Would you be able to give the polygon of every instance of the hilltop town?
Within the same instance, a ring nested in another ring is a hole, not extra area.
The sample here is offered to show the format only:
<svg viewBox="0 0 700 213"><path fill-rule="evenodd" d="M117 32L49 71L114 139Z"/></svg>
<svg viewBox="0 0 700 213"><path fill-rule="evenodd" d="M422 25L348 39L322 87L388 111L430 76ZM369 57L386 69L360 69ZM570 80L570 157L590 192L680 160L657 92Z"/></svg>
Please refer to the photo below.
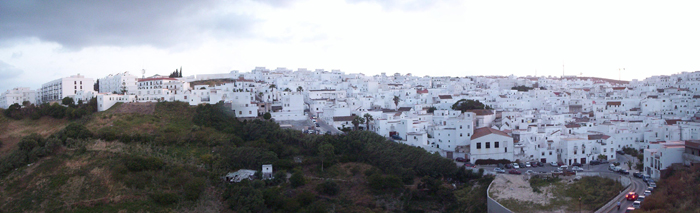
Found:
<svg viewBox="0 0 700 213"><path fill-rule="evenodd" d="M553 77L480 76L448 77L414 76L410 74L377 75L373 76L338 71L277 68L273 70L257 67L251 71L183 76L181 70L170 76L137 76L128 72L117 73L96 79L77 74L47 82L37 89L18 87L4 92L0 97L0 107L5 108L15 105L57 103L68 97L76 103L96 99L98 111L105 111L117 103L144 102L184 102L192 105L224 103L238 118L255 118L267 114L277 122L313 121L318 123L309 128L322 133L337 134L354 129L369 130L396 142L422 148L432 153L437 153L446 158L474 162L487 159L527 162L536 161L544 163L556 162L568 165L582 164L599 159L615 160L617 152L626 147L644 151L643 173L657 179L672 164L691 164L700 161L700 90L700 71L663 76L654 76L643 80L623 81L598 78L585 78L573 76Z"/></svg>

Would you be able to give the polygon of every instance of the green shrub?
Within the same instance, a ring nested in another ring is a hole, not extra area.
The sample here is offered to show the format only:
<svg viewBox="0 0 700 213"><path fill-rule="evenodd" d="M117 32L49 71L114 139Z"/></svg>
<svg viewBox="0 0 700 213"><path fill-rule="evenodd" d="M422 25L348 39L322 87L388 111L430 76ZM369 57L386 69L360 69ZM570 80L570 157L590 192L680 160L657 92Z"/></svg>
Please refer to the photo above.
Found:
<svg viewBox="0 0 700 213"><path fill-rule="evenodd" d="M318 185L317 184L316 191L318 192L326 195L333 196L337 195L340 190L340 188L338 184L333 181L326 180L325 182Z"/></svg>
<svg viewBox="0 0 700 213"><path fill-rule="evenodd" d="M205 186L205 182L204 178L193 178L195 179L191 180L184 185L184 195L187 200L194 201L198 199Z"/></svg>
<svg viewBox="0 0 700 213"><path fill-rule="evenodd" d="M300 170L296 170L289 179L292 187L296 188L297 187L302 186L306 184L306 181L304 177L302 172Z"/></svg>
<svg viewBox="0 0 700 213"><path fill-rule="evenodd" d="M164 192L155 192L157 193L150 194L151 199L155 200L153 201L155 202L162 205L169 205L177 203L179 199L178 195L176 193Z"/></svg>
<svg viewBox="0 0 700 213"><path fill-rule="evenodd" d="M135 172L149 170L157 170L161 169L164 165L164 161L160 159L155 157L142 158L144 157L129 157L128 159L127 157L125 164L129 171Z"/></svg>

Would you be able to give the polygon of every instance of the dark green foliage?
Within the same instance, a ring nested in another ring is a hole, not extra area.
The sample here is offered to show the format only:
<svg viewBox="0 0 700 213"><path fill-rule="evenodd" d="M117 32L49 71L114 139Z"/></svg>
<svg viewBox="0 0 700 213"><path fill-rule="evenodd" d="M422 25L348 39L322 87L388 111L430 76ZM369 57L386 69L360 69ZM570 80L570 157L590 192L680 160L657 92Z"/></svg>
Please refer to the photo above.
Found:
<svg viewBox="0 0 700 213"><path fill-rule="evenodd" d="M632 155L630 156L637 157L639 155L639 151L637 149L629 147L623 147L622 150L625 154Z"/></svg>
<svg viewBox="0 0 700 213"><path fill-rule="evenodd" d="M263 194L260 190L247 185L247 181L243 181L240 185L230 185L224 193L224 199L226 199L231 209L237 212L260 212L265 206L265 202Z"/></svg>
<svg viewBox="0 0 700 213"><path fill-rule="evenodd" d="M266 120L272 119L271 118L271 114L269 112L265 112L267 113L263 114L263 118Z"/></svg>
<svg viewBox="0 0 700 213"><path fill-rule="evenodd" d="M11 105L6 109L3 112L6 117L18 120L23 118L22 114L21 105L20 105L17 103Z"/></svg>
<svg viewBox="0 0 700 213"><path fill-rule="evenodd" d="M73 107L75 106L74 101L74 99L70 97L65 97L63 98L61 103L66 106Z"/></svg>
<svg viewBox="0 0 700 213"><path fill-rule="evenodd" d="M125 160L125 164L129 171L135 172L149 170L158 170L162 168L165 164L161 159L154 157L130 157Z"/></svg>
<svg viewBox="0 0 700 213"><path fill-rule="evenodd" d="M194 201L198 199L205 186L205 179L200 177L198 177L192 179L186 183L185 184L183 188L184 188L184 195L185 199L192 201Z"/></svg>
<svg viewBox="0 0 700 213"><path fill-rule="evenodd" d="M179 197L176 193L166 192L156 192L152 194L150 194L151 199L152 199L157 203L163 205L170 205L178 202Z"/></svg>
<svg viewBox="0 0 700 213"><path fill-rule="evenodd" d="M433 106L432 106L427 109L427 113L433 113L437 108Z"/></svg>
<svg viewBox="0 0 700 213"><path fill-rule="evenodd" d="M454 110L459 110L462 112L464 112L468 110L481 109L493 109L477 100L472 100L462 99L453 104L451 108Z"/></svg>
<svg viewBox="0 0 700 213"><path fill-rule="evenodd" d="M68 125L62 130L55 134L56 137L62 139L60 140L65 141L69 138L78 139L86 139L92 137L92 132L91 132L83 125L73 122Z"/></svg>
<svg viewBox="0 0 700 213"><path fill-rule="evenodd" d="M525 92L530 90L534 88L533 87L529 87L522 85L518 86L515 86L510 89L515 90L522 92Z"/></svg>
<svg viewBox="0 0 700 213"><path fill-rule="evenodd" d="M316 191L321 194L330 195L328 196L333 196L337 195L340 190L340 189L339 185L336 182L328 180L316 186Z"/></svg>
<svg viewBox="0 0 700 213"><path fill-rule="evenodd" d="M377 193L383 193L395 191L402 188L403 187L403 183L401 179L395 176L391 175L385 177L379 173L375 173L368 177L367 181L371 189L372 189Z"/></svg>
<svg viewBox="0 0 700 213"><path fill-rule="evenodd" d="M289 180L292 187L296 188L297 187L302 186L306 184L306 181L303 174L300 170L295 170L292 174Z"/></svg>

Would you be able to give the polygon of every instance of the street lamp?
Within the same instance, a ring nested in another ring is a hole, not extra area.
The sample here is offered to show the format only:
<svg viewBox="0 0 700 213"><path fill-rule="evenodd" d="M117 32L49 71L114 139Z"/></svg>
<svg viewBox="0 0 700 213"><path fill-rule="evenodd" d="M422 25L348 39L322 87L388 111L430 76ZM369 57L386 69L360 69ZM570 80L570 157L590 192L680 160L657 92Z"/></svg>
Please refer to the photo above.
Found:
<svg viewBox="0 0 700 213"><path fill-rule="evenodd" d="M591 162L590 158L591 160L590 156L592 155L590 152L588 155L587 153L588 161L588 169L590 172L590 160Z"/></svg>

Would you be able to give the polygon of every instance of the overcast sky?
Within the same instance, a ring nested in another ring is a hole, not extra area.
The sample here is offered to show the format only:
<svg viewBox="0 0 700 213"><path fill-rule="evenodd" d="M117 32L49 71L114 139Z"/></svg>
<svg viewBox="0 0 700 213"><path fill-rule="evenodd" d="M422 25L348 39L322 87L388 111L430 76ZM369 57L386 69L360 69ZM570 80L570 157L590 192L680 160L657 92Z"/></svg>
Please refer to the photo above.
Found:
<svg viewBox="0 0 700 213"><path fill-rule="evenodd" d="M140 76L140 69L146 69L146 75L160 74L165 75L182 66L184 75L228 72L232 70L247 72L257 66L314 69L339 69L348 73L378 74L382 72L438 76L497 75L561 75L564 63L566 75L582 75L626 80L700 70L700 43L697 26L697 3L693 1L462 1L436 0L425 1L375 0L243 0L239 1L185 0L58 1L0 0L0 91L21 86L36 88L47 81L79 73L97 79L112 73L127 71Z"/></svg>

